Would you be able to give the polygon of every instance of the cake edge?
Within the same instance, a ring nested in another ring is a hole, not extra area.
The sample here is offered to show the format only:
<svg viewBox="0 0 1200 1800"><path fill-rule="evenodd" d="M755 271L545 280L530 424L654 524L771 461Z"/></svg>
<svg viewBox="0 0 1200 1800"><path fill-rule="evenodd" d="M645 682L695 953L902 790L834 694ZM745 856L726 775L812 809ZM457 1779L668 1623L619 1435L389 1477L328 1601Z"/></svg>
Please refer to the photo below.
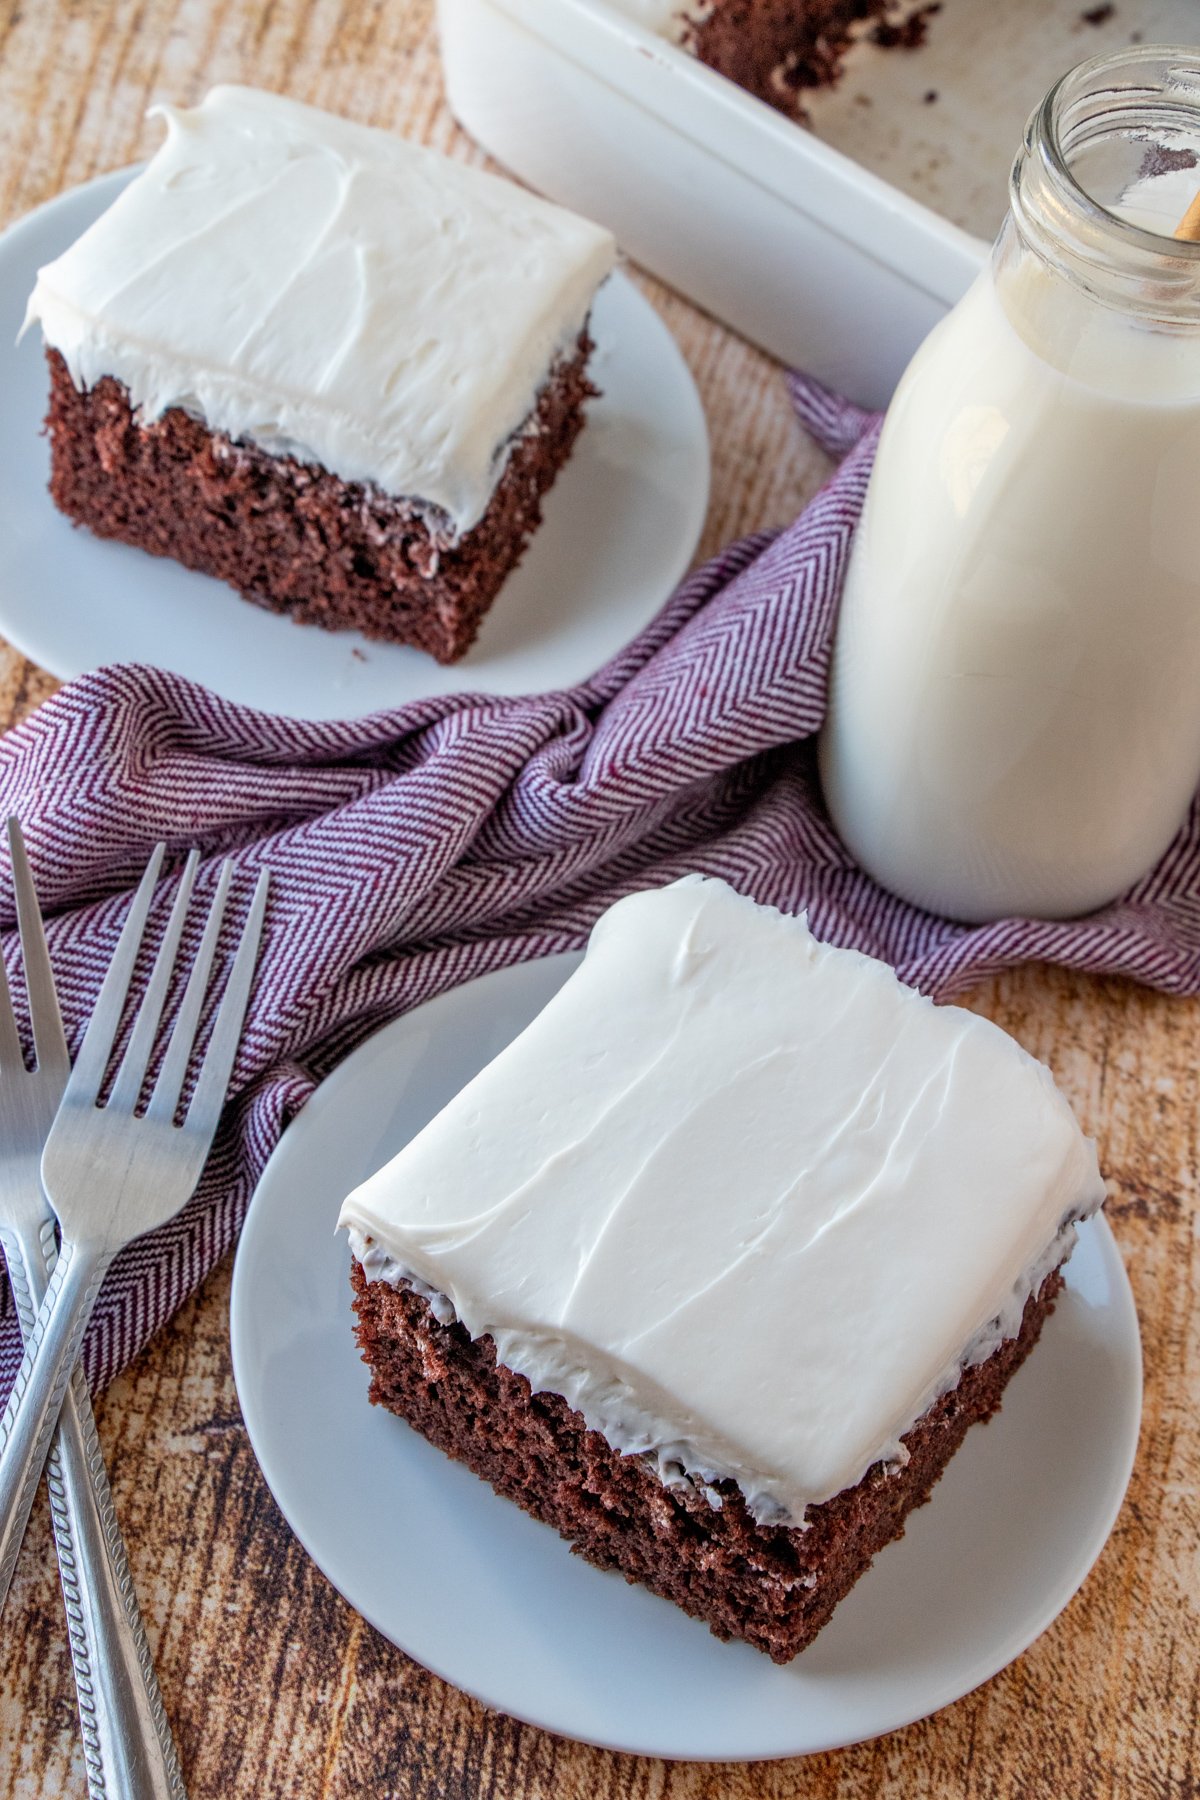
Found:
<svg viewBox="0 0 1200 1800"><path fill-rule="evenodd" d="M854 1486L809 1510L803 1526L757 1524L731 1480L703 1493L691 1483L667 1487L643 1460L617 1451L557 1394L532 1392L525 1378L499 1364L490 1338L471 1339L459 1324L440 1325L425 1298L407 1287L369 1280L360 1263L351 1259L356 1341L371 1374L369 1399L404 1419L431 1443L567 1540L574 1551L600 1568L614 1569L700 1619L721 1640L740 1639L785 1664L811 1643L881 1549L903 1535L908 1515L927 1500L972 1426L998 1412L1006 1386L1031 1351L1064 1286L1061 1263L1027 1300L1017 1336L1005 1339L986 1360L965 1368L957 1385L941 1396L903 1437L908 1462L899 1467L877 1464Z"/></svg>
<svg viewBox="0 0 1200 1800"><path fill-rule="evenodd" d="M123 383L109 375L87 390L76 387L63 354L46 344L51 394L45 427L51 446L50 494L57 509L97 536L123 542L225 582L245 599L300 622L424 649L442 665L458 661L471 646L486 614L542 522L542 500L567 464L597 389L589 378L590 317L570 351L552 363L530 414L508 444L505 465L482 519L459 536L446 514L415 497L391 496L368 484L345 481L324 468L229 438L177 407L150 421L140 420Z"/></svg>

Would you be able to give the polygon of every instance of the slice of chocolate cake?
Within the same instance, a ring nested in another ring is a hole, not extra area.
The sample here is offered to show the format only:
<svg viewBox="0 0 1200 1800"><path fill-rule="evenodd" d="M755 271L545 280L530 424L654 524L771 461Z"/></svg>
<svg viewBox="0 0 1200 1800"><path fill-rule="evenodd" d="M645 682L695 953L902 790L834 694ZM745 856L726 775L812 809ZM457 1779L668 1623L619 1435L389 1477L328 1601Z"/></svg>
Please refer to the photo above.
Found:
<svg viewBox="0 0 1200 1800"><path fill-rule="evenodd" d="M583 964L541 1014L385 1168L346 1199L359 1345L372 1373L370 1395L561 1534L583 1555L674 1601L724 1638L742 1638L783 1662L805 1647L913 1508L925 1500L972 1423L990 1417L1053 1306L1077 1221L1104 1198L1095 1156L1047 1071L989 1021L909 991L883 963L818 944L804 923L741 898L720 882L693 878L621 901L596 926Z"/></svg>
<svg viewBox="0 0 1200 1800"><path fill-rule="evenodd" d="M248 598L301 621L416 645L446 663L461 656L540 519L540 506L584 422L591 300L616 256L609 233L506 182L389 135L253 89L218 87L194 110L158 109L168 124L165 144L106 212L62 257L40 271L26 320L40 320L51 371L52 496L62 511L93 530L222 578Z"/></svg>

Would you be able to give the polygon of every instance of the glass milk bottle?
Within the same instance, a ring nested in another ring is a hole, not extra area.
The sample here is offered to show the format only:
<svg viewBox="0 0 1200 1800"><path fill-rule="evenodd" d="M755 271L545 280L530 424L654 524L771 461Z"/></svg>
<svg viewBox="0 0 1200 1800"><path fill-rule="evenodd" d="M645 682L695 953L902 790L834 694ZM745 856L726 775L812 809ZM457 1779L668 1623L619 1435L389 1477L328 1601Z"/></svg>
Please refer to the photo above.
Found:
<svg viewBox="0 0 1200 1800"><path fill-rule="evenodd" d="M1171 236L1200 189L1200 51L1149 46L1086 63L1057 84L1031 121L1011 179L1011 210L986 270L915 356L890 406L851 559L834 656L830 710L819 751L828 808L848 848L882 884L917 904L971 922L1014 913L1066 918L1115 898L1158 859L1180 826L1200 777L1200 244Z"/></svg>

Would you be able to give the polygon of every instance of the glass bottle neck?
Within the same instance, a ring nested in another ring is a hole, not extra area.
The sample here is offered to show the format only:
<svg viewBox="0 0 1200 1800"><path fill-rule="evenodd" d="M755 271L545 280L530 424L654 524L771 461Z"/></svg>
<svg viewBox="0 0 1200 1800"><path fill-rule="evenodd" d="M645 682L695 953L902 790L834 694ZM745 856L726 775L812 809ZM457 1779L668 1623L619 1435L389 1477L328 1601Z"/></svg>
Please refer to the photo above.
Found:
<svg viewBox="0 0 1200 1800"><path fill-rule="evenodd" d="M1200 187L1200 50L1145 46L1086 62L1057 83L1030 120L1011 178L1011 213L997 243L994 267L1002 284L1020 259L1032 258L1077 295L1169 332L1200 330L1200 244L1173 239L1172 232Z"/></svg>

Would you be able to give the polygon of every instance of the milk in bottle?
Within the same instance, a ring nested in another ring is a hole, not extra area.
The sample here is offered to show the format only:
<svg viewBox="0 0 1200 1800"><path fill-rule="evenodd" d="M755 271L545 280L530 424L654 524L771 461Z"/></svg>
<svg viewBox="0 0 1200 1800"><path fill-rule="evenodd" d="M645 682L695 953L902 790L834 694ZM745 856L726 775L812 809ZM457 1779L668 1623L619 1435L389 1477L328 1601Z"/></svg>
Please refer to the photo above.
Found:
<svg viewBox="0 0 1200 1800"><path fill-rule="evenodd" d="M988 268L916 355L890 407L848 571L820 758L827 805L849 849L885 886L921 905L967 921L1016 913L1059 918L1091 910L1122 892L1157 860L1179 828L1200 778L1200 247L1168 236L1200 184L1200 53L1149 47L1086 64L1059 84L1033 119L1014 172L1012 209Z"/></svg>

